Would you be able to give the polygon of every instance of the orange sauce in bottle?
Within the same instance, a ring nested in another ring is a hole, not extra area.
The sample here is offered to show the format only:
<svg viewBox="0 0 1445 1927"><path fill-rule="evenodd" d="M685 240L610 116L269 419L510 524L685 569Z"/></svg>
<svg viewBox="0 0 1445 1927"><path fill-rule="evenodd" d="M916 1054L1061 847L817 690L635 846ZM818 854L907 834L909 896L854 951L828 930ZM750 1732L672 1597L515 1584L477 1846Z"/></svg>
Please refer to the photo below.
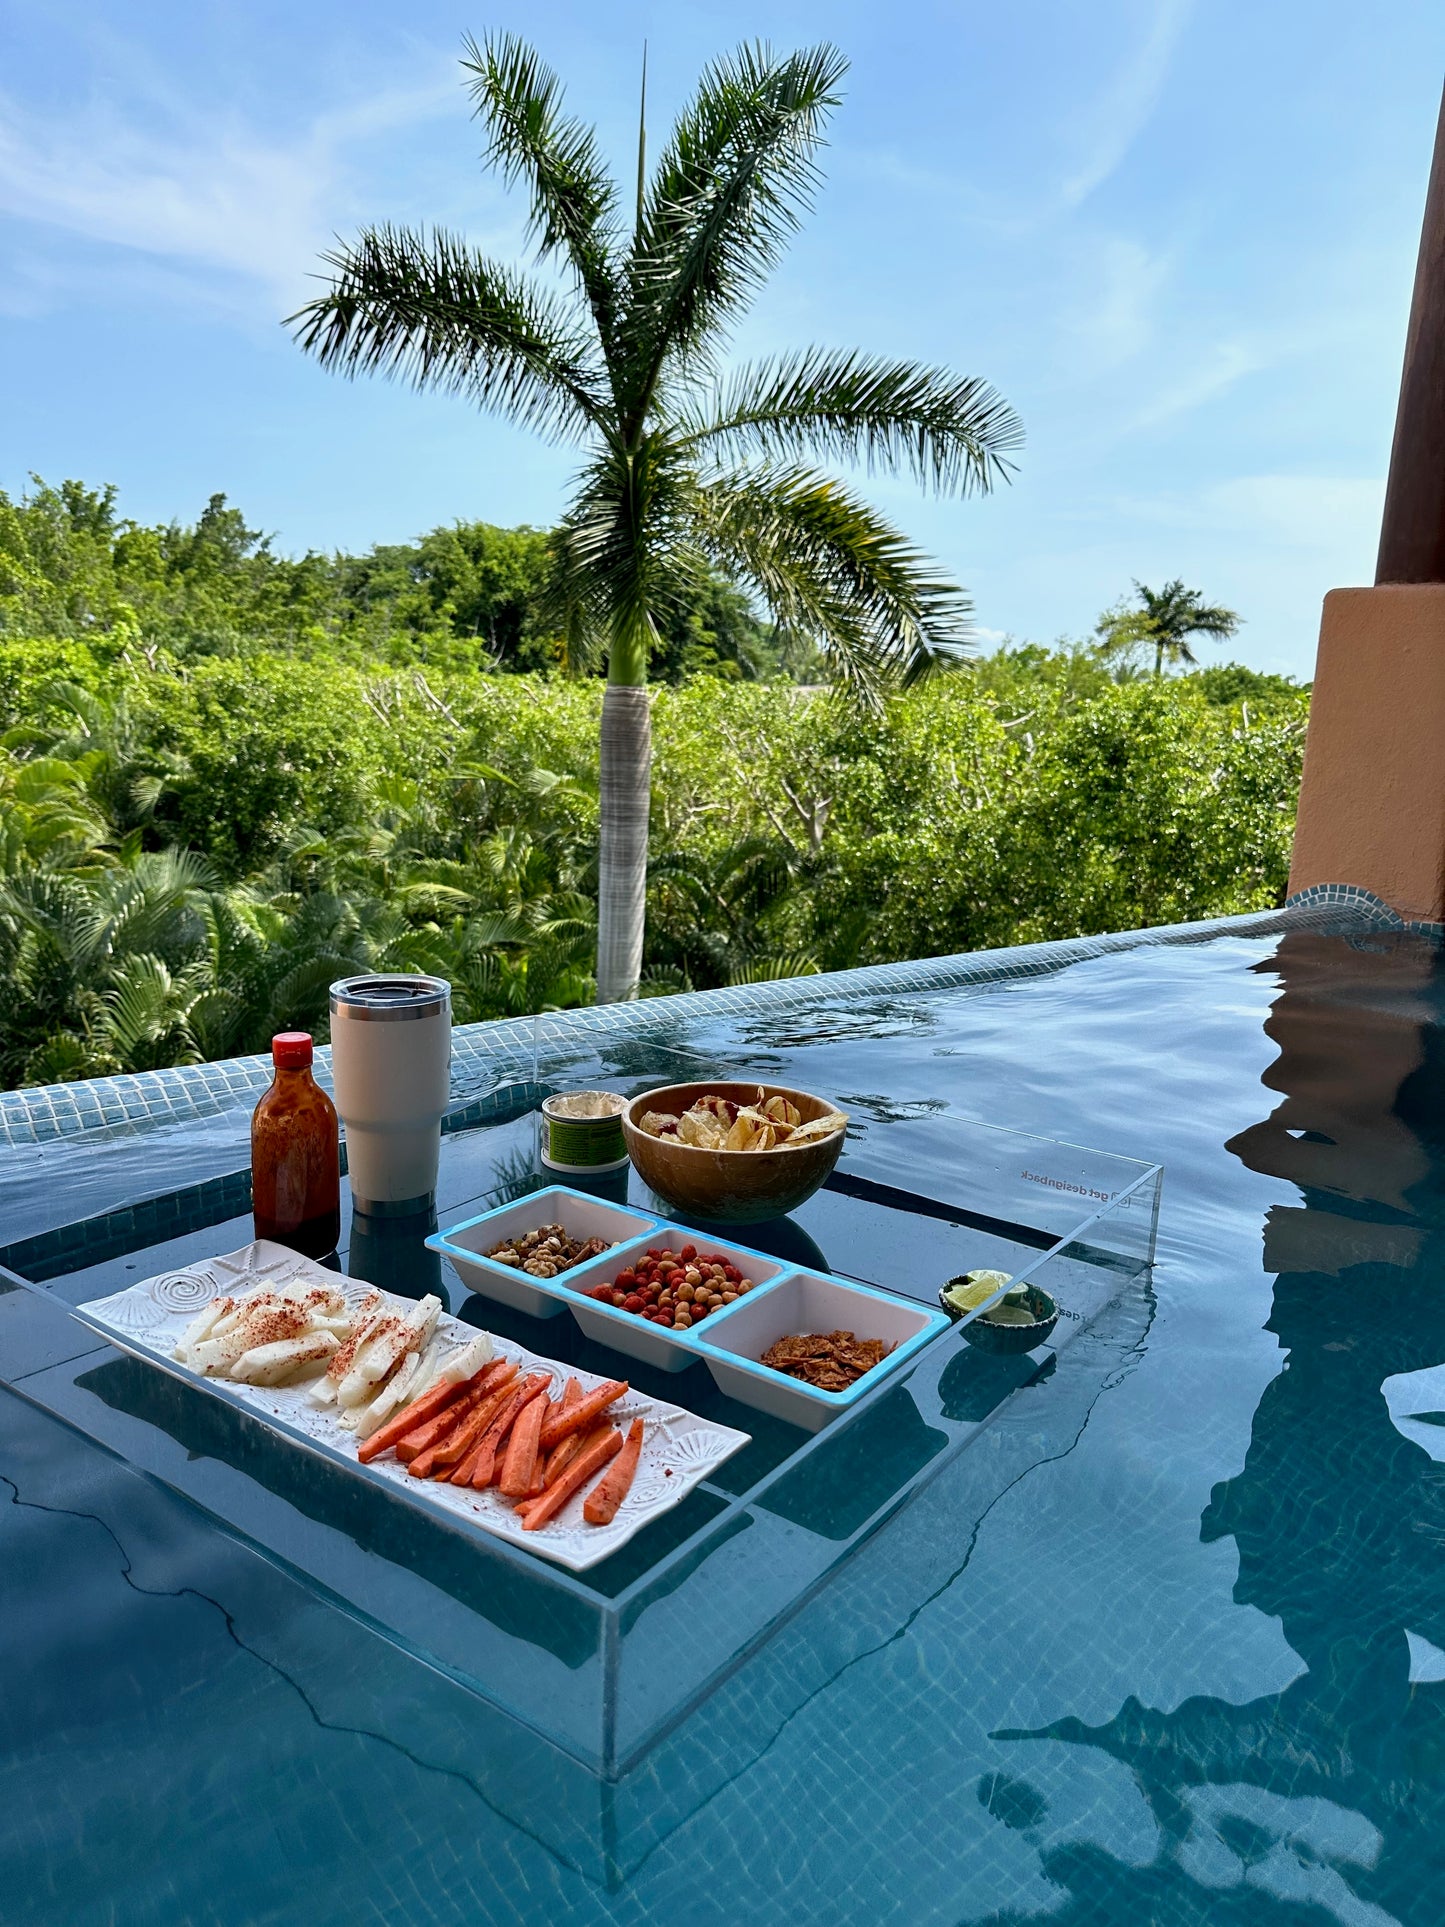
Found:
<svg viewBox="0 0 1445 1927"><path fill-rule="evenodd" d="M277 1242L315 1259L335 1251L340 1233L339 1132L336 1108L312 1076L313 1040L307 1032L283 1032L273 1038L274 1080L255 1108L251 1131L253 1211L256 1238Z"/></svg>

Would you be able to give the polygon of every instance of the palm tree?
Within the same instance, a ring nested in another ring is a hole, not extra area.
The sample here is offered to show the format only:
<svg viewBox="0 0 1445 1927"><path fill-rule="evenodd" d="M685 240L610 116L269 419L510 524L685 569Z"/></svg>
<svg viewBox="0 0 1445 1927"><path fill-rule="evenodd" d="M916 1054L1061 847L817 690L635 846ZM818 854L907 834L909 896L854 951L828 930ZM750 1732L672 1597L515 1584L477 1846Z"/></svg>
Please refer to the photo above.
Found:
<svg viewBox="0 0 1445 1927"><path fill-rule="evenodd" d="M1138 602L1106 613L1100 620L1095 631L1102 638L1100 654L1127 659L1138 646L1154 647L1154 677L1162 675L1164 662L1194 667L1198 661L1190 646L1190 637L1203 634L1220 641L1235 635L1241 618L1226 607L1205 604L1199 591L1186 588L1181 579L1173 579L1157 593L1135 580L1134 586Z"/></svg>
<svg viewBox="0 0 1445 1927"><path fill-rule="evenodd" d="M781 56L750 46L708 67L648 180L645 159L645 75L632 219L590 127L566 115L559 81L527 44L508 36L465 44L467 85L491 139L486 158L528 191L540 280L483 257L454 234L374 226L327 256L330 288L290 318L302 347L342 374L390 373L421 389L454 393L579 447L582 466L554 544L554 601L574 664L607 658L600 745L598 998L605 1003L637 994L644 930L651 749L646 672L662 624L685 609L712 566L749 587L788 633L822 647L840 681L862 701L964 649L969 606L964 595L852 490L807 465L811 453L900 470L941 491L985 491L1007 475L1022 433L1015 413L982 381L903 361L815 347L722 373L721 357L730 328L798 225L819 179L817 156L846 63L830 45Z"/></svg>

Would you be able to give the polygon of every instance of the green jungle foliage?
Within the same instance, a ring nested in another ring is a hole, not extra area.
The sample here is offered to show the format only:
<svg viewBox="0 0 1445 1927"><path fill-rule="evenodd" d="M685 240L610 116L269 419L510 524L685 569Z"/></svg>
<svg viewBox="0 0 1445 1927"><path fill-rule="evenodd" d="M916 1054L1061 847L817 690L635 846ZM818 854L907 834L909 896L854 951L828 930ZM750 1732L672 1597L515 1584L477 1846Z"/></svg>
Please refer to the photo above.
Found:
<svg viewBox="0 0 1445 1927"><path fill-rule="evenodd" d="M0 1082L40 1083L261 1050L281 1026L326 1030L326 986L339 973L375 967L433 970L453 981L460 1022L588 1002L595 945L598 681L565 678L531 614L548 538L468 524L363 556L280 558L217 496L196 526L142 529L116 519L113 494L68 484L0 507ZM1009 647L860 714L796 678L812 674L722 581L663 645L657 698L646 989L650 994L1235 912L1278 903L1284 888L1309 692L1238 666L1121 680L1090 647Z"/></svg>

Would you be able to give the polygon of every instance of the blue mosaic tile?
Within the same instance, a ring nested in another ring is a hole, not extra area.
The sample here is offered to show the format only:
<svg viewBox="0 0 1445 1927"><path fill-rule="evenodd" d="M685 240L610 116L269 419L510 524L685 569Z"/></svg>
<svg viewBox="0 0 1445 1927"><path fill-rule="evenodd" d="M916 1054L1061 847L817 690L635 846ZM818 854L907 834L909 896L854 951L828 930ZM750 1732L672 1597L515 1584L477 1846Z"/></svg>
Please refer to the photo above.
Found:
<svg viewBox="0 0 1445 1927"><path fill-rule="evenodd" d="M1441 926L1406 923L1376 897L1355 885L1321 885L1299 894L1283 910L908 962L565 1012L458 1027L453 1036L452 1089L458 1104L469 1107L454 1122L484 1122L489 1094L510 1091L504 1110L515 1107L517 1088L535 1082L536 1046L589 1048L602 1039L649 1038L730 1017L784 1017L839 999L954 988L969 983L1026 978L1055 972L1071 963L1142 945L1207 942L1223 935L1269 935L1295 926L1418 930L1438 935ZM216 1114L252 1100L271 1080L270 1056L256 1055L217 1063L0 1093L0 1146L38 1145L87 1130L157 1119L184 1120ZM330 1086L330 1047L316 1052L319 1081Z"/></svg>
<svg viewBox="0 0 1445 1927"><path fill-rule="evenodd" d="M1404 918L1380 897L1362 886L1330 883L1314 885L1289 897L1286 907L1292 911L1345 910L1363 918L1371 927L1436 937L1445 936L1445 922Z"/></svg>

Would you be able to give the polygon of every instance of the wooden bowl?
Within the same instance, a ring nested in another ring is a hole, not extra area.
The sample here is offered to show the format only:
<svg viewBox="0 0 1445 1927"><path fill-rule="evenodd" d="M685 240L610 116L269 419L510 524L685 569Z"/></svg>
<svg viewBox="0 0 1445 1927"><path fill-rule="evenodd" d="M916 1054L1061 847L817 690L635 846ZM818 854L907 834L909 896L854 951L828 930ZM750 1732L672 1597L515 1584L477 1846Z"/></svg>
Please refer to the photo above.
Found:
<svg viewBox="0 0 1445 1927"><path fill-rule="evenodd" d="M623 1132L633 1165L650 1189L674 1209L720 1224L751 1223L786 1215L812 1196L833 1170L844 1144L844 1132L791 1149L783 1146L767 1151L712 1151L667 1138L657 1138L641 1129L640 1118L651 1110L679 1115L705 1094L719 1094L740 1105L756 1104L760 1084L753 1080L742 1082L711 1081L662 1087L635 1097L623 1113ZM762 1084L765 1097L783 1096L797 1107L805 1124L837 1108L825 1100L793 1088Z"/></svg>

